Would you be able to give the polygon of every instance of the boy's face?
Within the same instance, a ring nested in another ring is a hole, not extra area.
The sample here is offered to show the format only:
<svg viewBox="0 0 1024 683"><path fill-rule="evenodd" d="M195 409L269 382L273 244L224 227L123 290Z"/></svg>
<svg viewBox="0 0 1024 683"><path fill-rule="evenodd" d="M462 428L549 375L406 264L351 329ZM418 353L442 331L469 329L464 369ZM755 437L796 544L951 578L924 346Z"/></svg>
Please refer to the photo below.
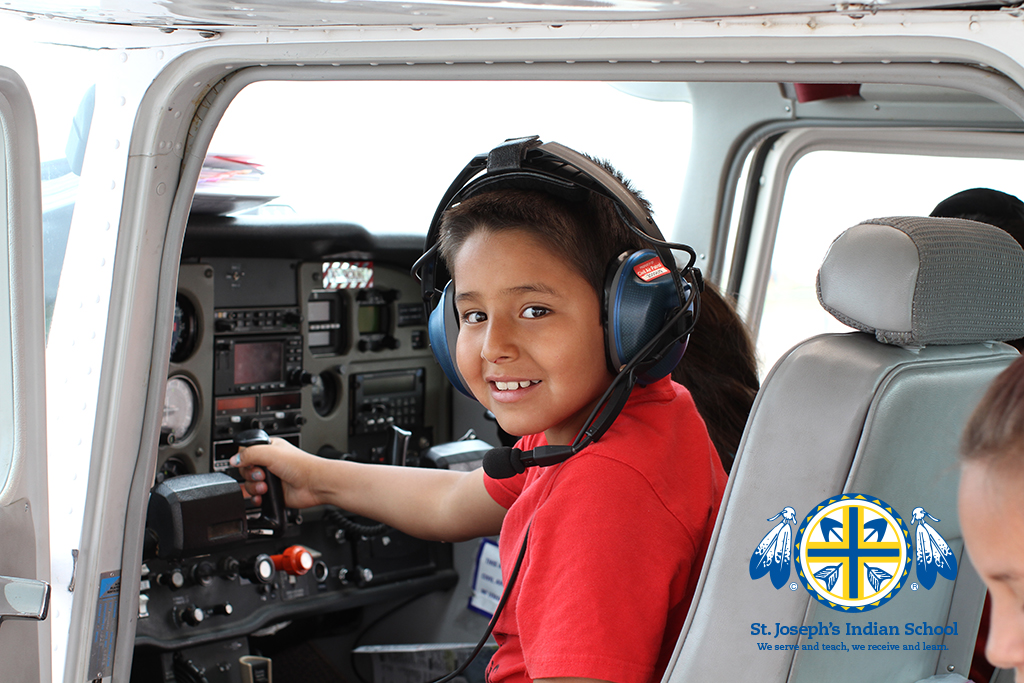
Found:
<svg viewBox="0 0 1024 683"><path fill-rule="evenodd" d="M614 376L607 369L598 297L588 282L538 239L519 229L493 233L480 229L469 237L454 258L455 299L460 321L456 355L458 366L475 397L493 412L502 428L511 434L522 435L545 432L549 445L569 444Z"/></svg>
<svg viewBox="0 0 1024 683"><path fill-rule="evenodd" d="M1019 681L1024 669L1024 473L1014 467L996 467L984 462L972 462L962 467L959 496L959 513L964 540L972 562L988 588L991 605L991 619L986 651L987 660L999 668L1016 669Z"/></svg>

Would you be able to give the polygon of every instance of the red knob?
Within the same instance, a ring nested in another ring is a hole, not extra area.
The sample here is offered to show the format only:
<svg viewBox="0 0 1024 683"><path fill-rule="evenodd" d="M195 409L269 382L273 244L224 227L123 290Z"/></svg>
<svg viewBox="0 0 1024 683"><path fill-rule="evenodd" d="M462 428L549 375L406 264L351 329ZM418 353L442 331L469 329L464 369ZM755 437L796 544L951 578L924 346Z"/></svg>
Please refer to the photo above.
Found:
<svg viewBox="0 0 1024 683"><path fill-rule="evenodd" d="M291 575L303 575L309 571L313 565L313 559L311 554L305 547L298 545L294 545L289 547L280 554L270 556L273 562L276 570L285 572Z"/></svg>

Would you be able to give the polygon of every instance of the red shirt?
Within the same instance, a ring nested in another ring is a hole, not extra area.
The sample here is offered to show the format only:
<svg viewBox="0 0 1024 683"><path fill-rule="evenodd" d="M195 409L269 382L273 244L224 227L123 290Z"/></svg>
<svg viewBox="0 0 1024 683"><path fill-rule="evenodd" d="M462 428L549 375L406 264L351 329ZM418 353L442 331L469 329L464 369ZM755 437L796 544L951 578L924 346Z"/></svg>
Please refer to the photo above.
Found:
<svg viewBox="0 0 1024 683"><path fill-rule="evenodd" d="M511 574L527 524L531 524L529 544L515 587L493 633L499 646L487 670L490 683L519 683L547 677L585 677L624 683L643 683L660 679L672 653L695 589L727 477L687 389L665 378L647 387L635 387L624 409L603 437L564 463L545 468L535 467L507 480L484 479L491 498L508 509L498 544L505 578ZM518 446L524 450L547 443L543 434L524 437Z"/></svg>

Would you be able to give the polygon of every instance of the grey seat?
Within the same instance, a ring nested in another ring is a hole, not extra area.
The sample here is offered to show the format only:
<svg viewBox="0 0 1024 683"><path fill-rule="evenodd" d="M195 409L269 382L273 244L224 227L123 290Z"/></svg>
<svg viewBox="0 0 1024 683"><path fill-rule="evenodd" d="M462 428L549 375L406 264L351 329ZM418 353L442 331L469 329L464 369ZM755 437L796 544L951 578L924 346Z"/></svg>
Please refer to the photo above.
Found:
<svg viewBox="0 0 1024 683"><path fill-rule="evenodd" d="M844 232L830 248L818 274L819 301L835 316L860 332L816 336L792 348L767 375L748 420L694 601L664 680L673 683L700 681L917 681L941 672L967 675L985 591L963 550L956 507L958 442L964 423L992 379L1019 354L1012 347L993 341L1024 336L1024 253L1014 240L997 228L964 220L902 217L867 221ZM844 493L859 493L886 502L908 526L907 542L914 543L913 511L919 507L941 521L925 519L945 540L959 564L955 581L939 576L930 589L913 590L917 560L878 608L835 610L805 588L796 562L787 581L777 590L769 576L751 579L751 556L761 540L783 517L767 521L786 507L795 509L794 541L808 512ZM934 626L956 625L956 635L905 635L905 624ZM853 644L901 646L899 651L853 651ZM830 635L799 634L799 626L826 625ZM899 635L865 635L876 626L897 626ZM902 645L921 642L949 649L903 651ZM846 643L847 650L803 649L803 645ZM774 637L777 625L796 627L798 635ZM766 624L770 635L753 635L754 625ZM847 624L861 629L862 635L849 635ZM784 643L801 649L774 649Z"/></svg>

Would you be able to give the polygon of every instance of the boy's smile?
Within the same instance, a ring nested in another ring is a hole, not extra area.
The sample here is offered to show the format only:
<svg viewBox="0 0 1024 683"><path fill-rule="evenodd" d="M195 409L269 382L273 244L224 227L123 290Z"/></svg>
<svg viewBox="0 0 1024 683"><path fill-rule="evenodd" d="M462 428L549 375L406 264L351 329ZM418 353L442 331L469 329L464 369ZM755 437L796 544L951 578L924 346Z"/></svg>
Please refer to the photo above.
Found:
<svg viewBox="0 0 1024 683"><path fill-rule="evenodd" d="M588 282L541 240L522 230L489 231L483 228L470 235L454 258L455 299L460 321L456 355L458 366L474 395L495 414L501 427L511 434L522 435L545 432L549 445L570 444L602 393L614 377L607 369L598 297Z"/></svg>

